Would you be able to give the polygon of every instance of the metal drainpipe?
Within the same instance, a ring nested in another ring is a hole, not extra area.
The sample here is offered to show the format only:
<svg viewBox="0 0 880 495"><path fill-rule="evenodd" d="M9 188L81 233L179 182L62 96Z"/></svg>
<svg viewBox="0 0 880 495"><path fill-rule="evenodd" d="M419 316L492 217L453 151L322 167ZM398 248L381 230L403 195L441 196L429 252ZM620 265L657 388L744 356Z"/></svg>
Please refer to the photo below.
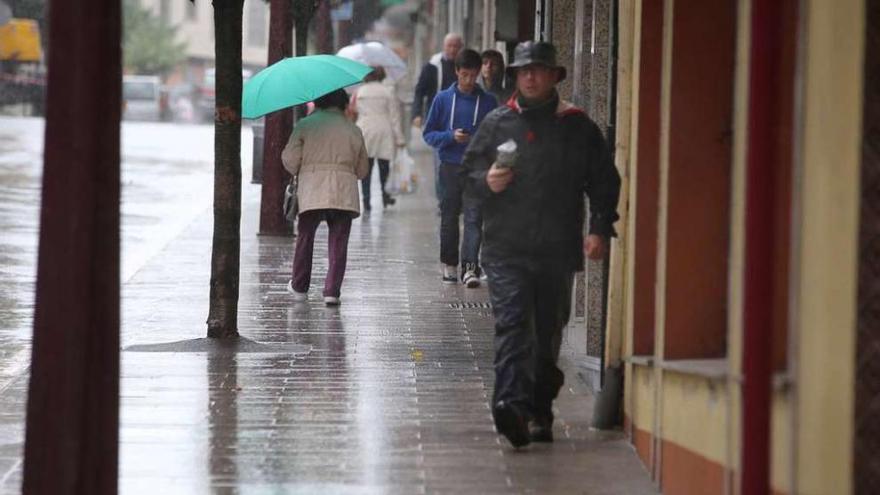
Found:
<svg viewBox="0 0 880 495"><path fill-rule="evenodd" d="M776 150L779 115L779 89L782 25L781 11L778 0L752 0L748 113L745 243L746 248L744 310L743 380L743 408L741 493L745 495L767 495L770 490L770 441L773 309L772 305L773 283L773 199L775 180L775 170L779 165Z"/></svg>

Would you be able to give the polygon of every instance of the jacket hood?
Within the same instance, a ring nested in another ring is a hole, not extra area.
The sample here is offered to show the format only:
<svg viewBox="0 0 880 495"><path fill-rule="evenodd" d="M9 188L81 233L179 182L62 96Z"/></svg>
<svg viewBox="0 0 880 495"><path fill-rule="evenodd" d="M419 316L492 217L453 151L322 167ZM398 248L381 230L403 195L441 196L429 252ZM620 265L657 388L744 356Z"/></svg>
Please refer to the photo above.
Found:
<svg viewBox="0 0 880 495"><path fill-rule="evenodd" d="M475 85L474 90L468 94L463 92L458 89L458 83L456 82L444 91L453 91L458 94L464 96L470 96L474 97L488 94L486 92L479 84Z"/></svg>

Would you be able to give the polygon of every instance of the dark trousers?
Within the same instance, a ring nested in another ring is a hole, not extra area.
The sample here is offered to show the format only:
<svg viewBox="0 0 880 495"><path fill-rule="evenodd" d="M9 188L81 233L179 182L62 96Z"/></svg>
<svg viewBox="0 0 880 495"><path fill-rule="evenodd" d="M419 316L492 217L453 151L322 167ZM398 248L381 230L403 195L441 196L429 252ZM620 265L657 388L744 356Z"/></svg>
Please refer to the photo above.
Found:
<svg viewBox="0 0 880 495"><path fill-rule="evenodd" d="M371 184L372 174L374 166L374 162L378 162L380 182L383 196L386 194L385 191L386 184L390 173L390 160L369 158L369 171L366 177L361 180L362 195L364 204L369 204L371 195Z"/></svg>
<svg viewBox="0 0 880 495"><path fill-rule="evenodd" d="M571 297L574 272L549 261L536 261L528 259L517 259L509 262L485 263L483 267L488 277L490 297L495 319L495 384L493 404L501 400L515 405L532 416L553 421L552 404L564 382L564 375L557 365L563 330L569 319L571 307Z"/></svg>
<svg viewBox="0 0 880 495"><path fill-rule="evenodd" d="M459 265L459 249L460 235L459 218L464 210L464 237L461 247L461 263L478 265L482 233L482 217L479 204L475 201L463 198L464 178L461 174L462 166L458 164L442 163L440 168L439 174L443 192L440 205L441 211L440 241L441 247L440 259L443 264L455 266Z"/></svg>
<svg viewBox="0 0 880 495"><path fill-rule="evenodd" d="M440 179L440 172L441 162L438 153L435 149L432 153L434 174L435 184L435 193L437 198L438 204L438 208L441 203L443 198L444 192L443 186Z"/></svg>
<svg viewBox="0 0 880 495"><path fill-rule="evenodd" d="M310 286L313 256L313 250L316 231L322 221L326 221L329 228L328 250L329 266L325 281L323 296L339 297L347 263L347 250L352 221L352 212L328 209L304 211L298 216L297 229L297 235L293 265L292 287L298 292L307 292Z"/></svg>

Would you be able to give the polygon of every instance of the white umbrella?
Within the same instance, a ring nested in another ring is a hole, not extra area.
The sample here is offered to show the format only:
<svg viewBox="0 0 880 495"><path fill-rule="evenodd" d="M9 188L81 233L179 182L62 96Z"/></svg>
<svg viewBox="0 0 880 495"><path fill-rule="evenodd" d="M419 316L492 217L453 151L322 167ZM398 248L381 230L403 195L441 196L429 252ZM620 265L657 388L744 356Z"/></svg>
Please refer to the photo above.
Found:
<svg viewBox="0 0 880 495"><path fill-rule="evenodd" d="M388 77L393 81L397 81L406 75L407 67L405 62L392 50L380 42L374 41L353 44L340 49L337 55L346 58L368 65L376 67L380 66L384 68Z"/></svg>

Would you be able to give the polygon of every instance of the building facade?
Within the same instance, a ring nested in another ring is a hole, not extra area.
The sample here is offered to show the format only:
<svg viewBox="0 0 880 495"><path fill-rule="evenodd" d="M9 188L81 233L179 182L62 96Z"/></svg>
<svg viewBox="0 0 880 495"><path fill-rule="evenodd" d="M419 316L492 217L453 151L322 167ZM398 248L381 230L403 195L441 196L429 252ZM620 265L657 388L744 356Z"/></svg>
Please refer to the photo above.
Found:
<svg viewBox="0 0 880 495"><path fill-rule="evenodd" d="M663 494L868 494L880 487L880 386L879 318L880 201L880 93L880 2L873 0L523 0L467 2L468 13L454 13L455 1L433 6L437 37L449 30L464 32L468 46L510 48L520 39L552 40L569 75L559 92L586 109L614 145L615 160L623 180L618 230L609 261L587 265L577 312L566 337L577 350L583 376L600 391L618 397L625 431ZM608 387L622 374L623 388Z"/></svg>
<svg viewBox="0 0 880 495"><path fill-rule="evenodd" d="M178 27L178 40L186 44L187 62L180 72L170 77L195 82L201 79L205 70L214 67L214 42L213 9L210 3L201 1L140 0L141 5L150 10L164 22ZM244 6L243 17L243 34L242 53L243 67L252 70L258 70L266 65L268 52L269 20L269 3L262 1L247 1Z"/></svg>

